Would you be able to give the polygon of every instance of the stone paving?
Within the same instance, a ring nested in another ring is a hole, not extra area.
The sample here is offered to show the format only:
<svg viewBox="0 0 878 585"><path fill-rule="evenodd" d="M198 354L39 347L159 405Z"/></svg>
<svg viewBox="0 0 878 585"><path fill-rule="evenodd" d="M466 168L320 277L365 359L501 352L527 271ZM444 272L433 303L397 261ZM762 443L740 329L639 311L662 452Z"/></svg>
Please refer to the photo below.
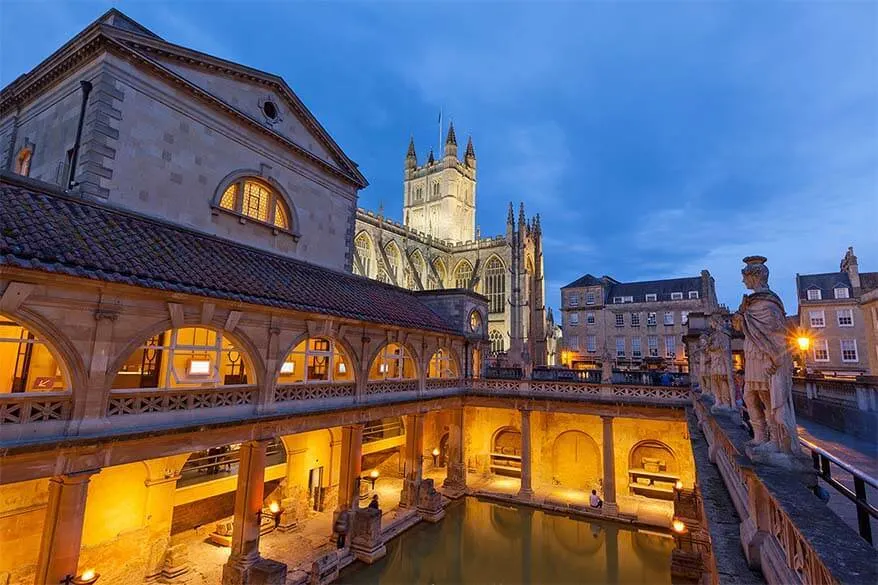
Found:
<svg viewBox="0 0 878 585"><path fill-rule="evenodd" d="M878 478L878 442L871 442L851 436L810 421L799 418L798 429L801 437L815 444L839 459L853 466L874 478ZM819 483L831 493L828 507L854 530L858 531L856 505L823 481L819 479ZM853 475L832 464L831 473L835 478L852 490L854 489ZM878 489L866 484L867 500L874 505L878 505ZM873 541L878 547L878 523L873 518L872 523Z"/></svg>

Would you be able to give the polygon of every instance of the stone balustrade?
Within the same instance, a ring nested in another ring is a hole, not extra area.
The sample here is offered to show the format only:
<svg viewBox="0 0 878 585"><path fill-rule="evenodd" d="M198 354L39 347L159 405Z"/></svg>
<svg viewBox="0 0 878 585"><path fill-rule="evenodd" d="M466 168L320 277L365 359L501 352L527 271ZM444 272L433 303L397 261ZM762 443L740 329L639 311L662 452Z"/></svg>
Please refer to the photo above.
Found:
<svg viewBox="0 0 878 585"><path fill-rule="evenodd" d="M878 553L839 518L807 487L807 472L799 472L754 462L745 454L744 445L749 438L733 413L711 413L711 399L703 397L693 402L698 424L708 444L708 459L716 466L740 520L740 538L746 560L752 568L759 569L769 585L806 585L878 582ZM730 518L709 518L710 523L728 522Z"/></svg>
<svg viewBox="0 0 878 585"><path fill-rule="evenodd" d="M831 379L812 376L794 378L793 389L793 399L797 415L854 436L871 440L878 434L878 377L861 377L851 380Z"/></svg>
<svg viewBox="0 0 878 585"><path fill-rule="evenodd" d="M16 393L0 397L0 425L9 424L22 424L51 421L67 420L70 416L72 401L72 396L68 393Z"/></svg>

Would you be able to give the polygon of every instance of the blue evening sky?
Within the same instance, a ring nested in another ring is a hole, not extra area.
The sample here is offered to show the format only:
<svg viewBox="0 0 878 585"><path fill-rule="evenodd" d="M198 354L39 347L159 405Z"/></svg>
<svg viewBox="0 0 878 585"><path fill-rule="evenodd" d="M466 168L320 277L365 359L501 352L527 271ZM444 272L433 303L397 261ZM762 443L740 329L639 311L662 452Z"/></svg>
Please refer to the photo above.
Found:
<svg viewBox="0 0 878 585"><path fill-rule="evenodd" d="M740 282L741 257L754 253L768 256L773 286L784 297L788 313L796 312L794 273L834 271L849 244L858 252L861 270L878 270L878 2L401 2L92 1L54 2L0 0L0 86L25 73L113 4L166 40L283 76L372 183L361 195L360 204L401 220L403 159L410 133L415 138L420 161L437 141L439 108L454 121L461 146L472 133L478 158L477 220L483 236L504 233L507 202L524 201L528 213L542 214L548 305L558 307L560 287L585 273L635 280L696 275L705 267L716 277L720 300L735 309L744 290Z"/></svg>

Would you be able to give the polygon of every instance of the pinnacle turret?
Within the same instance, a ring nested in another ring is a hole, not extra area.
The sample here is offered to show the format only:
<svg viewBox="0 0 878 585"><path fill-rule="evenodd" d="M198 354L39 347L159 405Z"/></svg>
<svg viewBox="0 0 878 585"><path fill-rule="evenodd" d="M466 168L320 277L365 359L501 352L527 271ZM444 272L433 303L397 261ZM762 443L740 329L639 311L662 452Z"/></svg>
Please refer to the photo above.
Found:
<svg viewBox="0 0 878 585"><path fill-rule="evenodd" d="M514 222L514 209L513 204L511 201L508 208L507 223L507 224L512 225Z"/></svg>
<svg viewBox="0 0 878 585"><path fill-rule="evenodd" d="M444 148L444 156L457 158L458 150L456 137L454 129L453 121L449 126Z"/></svg>
<svg viewBox="0 0 878 585"><path fill-rule="evenodd" d="M520 203L519 212L519 224L521 225L525 225L526 221L525 211L523 202Z"/></svg>
<svg viewBox="0 0 878 585"><path fill-rule="evenodd" d="M464 161L467 166L471 168L475 168L476 164L476 158L473 145L472 139L469 135L465 152Z"/></svg>
<svg viewBox="0 0 878 585"><path fill-rule="evenodd" d="M434 154L432 148L431 149L428 157L427 164L434 164L435 162Z"/></svg>
<svg viewBox="0 0 878 585"><path fill-rule="evenodd" d="M405 161L405 165L406 169L413 169L417 167L417 157L413 137L411 137L407 152Z"/></svg>

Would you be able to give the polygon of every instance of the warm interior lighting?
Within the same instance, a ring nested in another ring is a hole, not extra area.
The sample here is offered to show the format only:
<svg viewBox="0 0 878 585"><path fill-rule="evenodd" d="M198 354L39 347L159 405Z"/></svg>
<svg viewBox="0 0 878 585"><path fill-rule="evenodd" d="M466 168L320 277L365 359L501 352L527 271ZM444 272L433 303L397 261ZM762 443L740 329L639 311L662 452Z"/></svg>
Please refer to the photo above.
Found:
<svg viewBox="0 0 878 585"><path fill-rule="evenodd" d="M377 470L372 470L369 475L369 477L373 479L377 479L379 476L379 471Z"/></svg>
<svg viewBox="0 0 878 585"><path fill-rule="evenodd" d="M432 450L432 454L434 457L438 457L440 455L440 451L437 447Z"/></svg>
<svg viewBox="0 0 878 585"><path fill-rule="evenodd" d="M276 502L271 502L269 505L269 509L272 514L276 514L280 511L280 507L278 503Z"/></svg>
<svg viewBox="0 0 878 585"><path fill-rule="evenodd" d="M684 534L687 530L685 523L679 519L675 518L672 522L672 527L671 525L673 531L679 534Z"/></svg>
<svg viewBox="0 0 878 585"><path fill-rule="evenodd" d="M99 575L92 569L86 569L82 574L77 577L73 578L68 577L64 582L68 582L77 585L90 585L94 583L98 580Z"/></svg>
<svg viewBox="0 0 878 585"><path fill-rule="evenodd" d="M382 363L380 364L379 365L379 373L383 373L381 374L387 373L388 369L388 367L386 363Z"/></svg>
<svg viewBox="0 0 878 585"><path fill-rule="evenodd" d="M205 376L210 374L211 363L210 360L198 359L191 359L188 365L187 374L191 376Z"/></svg>
<svg viewBox="0 0 878 585"><path fill-rule="evenodd" d="M338 362L337 370L339 374L345 374L346 372L346 367L345 363L340 361L341 362Z"/></svg>
<svg viewBox="0 0 878 585"><path fill-rule="evenodd" d="M295 373L295 363L291 361L287 361L282 364L280 372L283 375L287 375Z"/></svg>
<svg viewBox="0 0 878 585"><path fill-rule="evenodd" d="M801 351L806 351L809 349L811 341L809 337L805 336L799 336L796 340L798 346Z"/></svg>
<svg viewBox="0 0 878 585"><path fill-rule="evenodd" d="M674 487L676 489L674 490L681 491L683 488L683 483L681 480L677 480Z"/></svg>

